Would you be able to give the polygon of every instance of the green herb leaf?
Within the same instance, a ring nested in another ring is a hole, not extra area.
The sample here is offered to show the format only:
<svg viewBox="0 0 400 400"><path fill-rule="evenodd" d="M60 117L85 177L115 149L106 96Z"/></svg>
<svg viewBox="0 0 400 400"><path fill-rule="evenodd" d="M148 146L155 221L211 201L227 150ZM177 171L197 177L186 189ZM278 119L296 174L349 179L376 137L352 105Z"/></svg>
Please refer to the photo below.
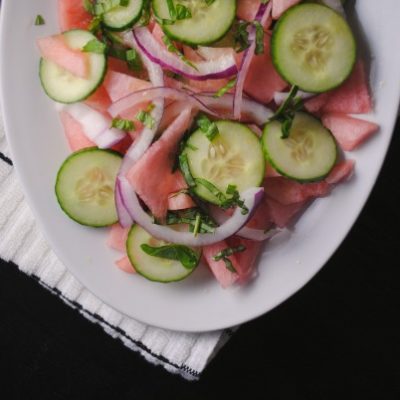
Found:
<svg viewBox="0 0 400 400"><path fill-rule="evenodd" d="M192 249L188 247L182 245L172 244L164 246L158 247L153 247L146 244L143 244L139 247L147 254L154 257L179 261L185 268L191 270L195 268L198 264L199 258L198 254Z"/></svg>
<svg viewBox="0 0 400 400"><path fill-rule="evenodd" d="M254 21L253 24L255 26L256 32L256 44L255 53L256 55L263 54L264 52L264 31L262 26L259 21Z"/></svg>
<svg viewBox="0 0 400 400"><path fill-rule="evenodd" d="M125 58L130 69L136 71L141 71L143 67L139 54L136 50L132 48L133 49L128 49L125 54Z"/></svg>
<svg viewBox="0 0 400 400"><path fill-rule="evenodd" d="M133 121L132 120L122 119L117 117L112 120L112 124L111 127L125 131L131 131L135 130L135 126Z"/></svg>
<svg viewBox="0 0 400 400"><path fill-rule="evenodd" d="M97 39L92 39L84 46L82 50L85 52L87 52L99 54L104 54L107 48L107 46L102 42Z"/></svg>
<svg viewBox="0 0 400 400"><path fill-rule="evenodd" d="M238 53L243 51L250 47L250 43L248 38L249 36L248 30L247 30L250 24L249 22L243 21L244 22L239 22L236 26L236 31L235 29L234 35L235 49Z"/></svg>
<svg viewBox="0 0 400 400"><path fill-rule="evenodd" d="M212 257L216 261L224 260L225 264L226 264L226 268L232 272L237 272L233 265L231 261L228 257L238 252L242 252L246 250L246 248L244 245L240 245L236 247L229 247L225 249L224 249Z"/></svg>
<svg viewBox="0 0 400 400"><path fill-rule="evenodd" d="M185 6L181 4L177 4L176 9L176 16L177 20L181 20L188 19L192 18L192 15L190 9Z"/></svg>
<svg viewBox="0 0 400 400"><path fill-rule="evenodd" d="M166 46L168 51L175 54L184 62L188 65L196 70L198 70L196 66L190 61L178 50L168 36L163 36L162 40Z"/></svg>
<svg viewBox="0 0 400 400"><path fill-rule="evenodd" d="M169 211L167 215L166 221L167 225L185 224L189 225L189 231L195 234L200 233L213 233L218 225L216 223L205 211L199 208L192 208L187 210L175 211Z"/></svg>
<svg viewBox="0 0 400 400"><path fill-rule="evenodd" d="M232 78L234 79L229 80L227 84L219 90L212 96L215 98L219 98L226 94L229 90L235 86L237 81L237 78Z"/></svg>
<svg viewBox="0 0 400 400"><path fill-rule="evenodd" d="M40 15L37 15L34 23L36 26L40 26L45 24L45 21L43 17L39 14Z"/></svg>
<svg viewBox="0 0 400 400"><path fill-rule="evenodd" d="M167 5L169 12L170 17L172 21L175 21L177 16L177 14L175 6L173 0L166 0Z"/></svg>
<svg viewBox="0 0 400 400"><path fill-rule="evenodd" d="M214 141L215 137L219 135L219 131L217 126L216 123L209 120L208 117L203 114L201 114L197 120L197 123L201 131L205 134L209 141Z"/></svg>

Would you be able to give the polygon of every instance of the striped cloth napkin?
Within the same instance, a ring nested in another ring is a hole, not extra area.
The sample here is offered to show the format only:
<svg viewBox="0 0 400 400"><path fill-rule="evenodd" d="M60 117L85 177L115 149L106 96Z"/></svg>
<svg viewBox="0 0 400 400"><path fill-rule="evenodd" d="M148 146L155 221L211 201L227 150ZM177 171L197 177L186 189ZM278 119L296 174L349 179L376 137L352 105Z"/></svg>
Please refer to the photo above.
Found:
<svg viewBox="0 0 400 400"><path fill-rule="evenodd" d="M83 316L92 322L100 325L107 334L120 341L131 350L139 352L148 362L162 366L171 373L179 374L184 378L190 380L198 380L202 372L211 359L226 342L232 334L232 330L218 331L207 333L186 333L170 331L149 326L121 314L104 303L90 292L70 274L49 247L37 226L18 183L7 146L3 123L0 114L0 257L6 261L11 261L17 265L21 271L31 276L43 286L71 307L78 310Z"/></svg>

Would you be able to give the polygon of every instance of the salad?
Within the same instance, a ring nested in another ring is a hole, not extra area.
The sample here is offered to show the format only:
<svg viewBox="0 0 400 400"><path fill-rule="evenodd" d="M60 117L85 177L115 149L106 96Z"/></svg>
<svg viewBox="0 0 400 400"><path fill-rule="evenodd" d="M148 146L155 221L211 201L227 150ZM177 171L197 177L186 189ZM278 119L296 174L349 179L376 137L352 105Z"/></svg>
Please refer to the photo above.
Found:
<svg viewBox="0 0 400 400"><path fill-rule="evenodd" d="M157 282L174 282L187 278L203 260L222 287L246 283L256 275L258 257L265 243L281 230L292 226L315 198L328 196L336 185L347 180L354 171L354 161L347 158L347 153L356 149L378 129L378 125L353 116L370 112L372 107L367 75L341 0L301 1L297 0L57 0L61 33L38 39L37 44L41 55L39 73L43 90L55 102L72 154L61 164L55 184L55 193L61 209L77 223L95 228L110 227L107 244L124 254L115 264L123 270ZM45 23L43 17L37 16L37 25Z"/></svg>

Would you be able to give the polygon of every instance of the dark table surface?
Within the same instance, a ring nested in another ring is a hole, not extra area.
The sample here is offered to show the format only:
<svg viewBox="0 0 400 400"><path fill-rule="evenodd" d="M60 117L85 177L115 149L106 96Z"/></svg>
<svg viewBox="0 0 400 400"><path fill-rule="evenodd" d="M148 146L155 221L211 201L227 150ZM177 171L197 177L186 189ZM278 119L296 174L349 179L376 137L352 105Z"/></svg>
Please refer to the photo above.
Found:
<svg viewBox="0 0 400 400"><path fill-rule="evenodd" d="M33 281L19 272L15 266L2 262L0 268L0 378L2 399L90 399L94 398L133 399L174 399L235 398L240 395L249 398L284 399L400 399L400 393L400 263L398 259L400 219L400 159L398 150L400 143L400 123L398 123L386 162L373 192L359 219L342 245L323 269L305 288L270 313L241 327L208 368L199 382L189 383L145 362L142 358L105 334L100 327L93 325Z"/></svg>

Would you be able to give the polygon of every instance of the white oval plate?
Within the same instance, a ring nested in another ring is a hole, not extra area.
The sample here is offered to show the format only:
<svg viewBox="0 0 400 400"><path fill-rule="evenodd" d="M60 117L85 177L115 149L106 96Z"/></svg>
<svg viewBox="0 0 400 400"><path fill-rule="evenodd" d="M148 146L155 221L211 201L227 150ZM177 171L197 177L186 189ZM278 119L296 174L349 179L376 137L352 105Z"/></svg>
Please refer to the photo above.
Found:
<svg viewBox="0 0 400 400"><path fill-rule="evenodd" d="M38 53L35 46L35 38L58 32L56 8L57 2L52 0L3 0L0 55L1 65L1 87L3 114L13 159L27 199L49 242L60 259L83 284L109 305L131 317L152 325L181 331L208 331L236 325L256 317L272 309L306 284L326 262L343 240L358 216L374 184L386 153L397 113L400 88L400 54L398 40L400 32L398 0L372 1L358 1L356 5L356 25L372 56L371 83L375 100L375 114L367 117L381 124L381 131L360 149L348 156L357 160L355 179L339 187L327 198L316 201L299 221L292 233L282 234L267 245L259 263L259 276L247 286L223 291L205 268L200 268L188 279L180 283L166 285L151 283L138 276L129 276L113 266L117 255L105 246L106 231L82 227L67 218L59 208L53 190L56 173L61 163L69 153L54 106L41 89L38 77ZM47 22L44 26L33 26L36 14L41 14Z"/></svg>

